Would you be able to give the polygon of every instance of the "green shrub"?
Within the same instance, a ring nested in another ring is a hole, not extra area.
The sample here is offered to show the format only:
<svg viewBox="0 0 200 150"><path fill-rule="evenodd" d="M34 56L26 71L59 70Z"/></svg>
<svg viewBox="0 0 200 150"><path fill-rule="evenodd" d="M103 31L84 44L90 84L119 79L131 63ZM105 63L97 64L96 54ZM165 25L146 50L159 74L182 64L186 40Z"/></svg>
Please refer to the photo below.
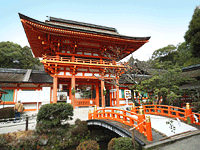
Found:
<svg viewBox="0 0 200 150"><path fill-rule="evenodd" d="M75 125L78 125L81 121L78 117L75 121Z"/></svg>
<svg viewBox="0 0 200 150"><path fill-rule="evenodd" d="M37 137L31 137L33 136L22 139L19 139L17 143L16 143L14 147L12 147L12 150L24 150L22 149L27 150L34 150L39 149L40 145L39 147L39 141Z"/></svg>
<svg viewBox="0 0 200 150"><path fill-rule="evenodd" d="M77 121L75 127L74 125L74 129L73 127L70 132L72 139L73 142L71 143L72 147L73 145L77 145L81 142L85 141L89 139L88 136L90 136L88 128L87 123L86 121Z"/></svg>
<svg viewBox="0 0 200 150"><path fill-rule="evenodd" d="M108 150L116 150L114 149L115 141L116 138L115 138L111 139L111 140L108 144Z"/></svg>
<svg viewBox="0 0 200 150"><path fill-rule="evenodd" d="M92 140L88 140L88 141L81 142L76 149L77 150L99 150L99 148L100 150L99 145L96 141Z"/></svg>
<svg viewBox="0 0 200 150"><path fill-rule="evenodd" d="M0 110L0 115L1 113L0 118L0 119L13 118L15 117L14 107L6 107L1 109Z"/></svg>
<svg viewBox="0 0 200 150"><path fill-rule="evenodd" d="M60 150L61 149L61 145L63 141L62 140L60 137L61 136L52 135L54 136L51 136L48 140L48 146L47 144L46 149L49 148L53 150Z"/></svg>
<svg viewBox="0 0 200 150"><path fill-rule="evenodd" d="M37 117L37 123L36 128L37 132L46 133L46 132L50 132L51 129L63 127L65 128L69 125L64 125L63 126L62 121L72 120L73 112L73 106L71 104L63 103L53 103L51 104L47 104L42 106L39 111Z"/></svg>
<svg viewBox="0 0 200 150"><path fill-rule="evenodd" d="M125 137L121 137L119 138L113 138L108 144L108 150L133 150L134 148L133 143L131 138ZM139 149L139 147L138 143L135 142L136 146L136 149Z"/></svg>
<svg viewBox="0 0 200 150"><path fill-rule="evenodd" d="M7 134L0 134L0 147L6 147L6 144L10 143L10 141L11 143L13 139L12 136L11 137L9 133Z"/></svg>
<svg viewBox="0 0 200 150"><path fill-rule="evenodd" d="M74 147L79 145L81 141L82 142L85 141L89 139L89 135L90 135L88 131L87 124L85 121L80 121L79 118L76 122L76 125L71 126L68 131L61 131L60 128L55 128L59 131L57 132L53 132L55 133L51 134L49 134L48 139L48 143L47 147L50 147L52 149L56 149L54 150L61 149L70 149L70 147ZM51 133L52 133L52 131L56 129L52 129L51 128Z"/></svg>
<svg viewBox="0 0 200 150"><path fill-rule="evenodd" d="M71 132L72 136L73 136L76 137L74 136L78 137L82 137L86 135L87 135L88 131L88 126L86 121L79 121L81 122L76 122L76 126L73 128Z"/></svg>

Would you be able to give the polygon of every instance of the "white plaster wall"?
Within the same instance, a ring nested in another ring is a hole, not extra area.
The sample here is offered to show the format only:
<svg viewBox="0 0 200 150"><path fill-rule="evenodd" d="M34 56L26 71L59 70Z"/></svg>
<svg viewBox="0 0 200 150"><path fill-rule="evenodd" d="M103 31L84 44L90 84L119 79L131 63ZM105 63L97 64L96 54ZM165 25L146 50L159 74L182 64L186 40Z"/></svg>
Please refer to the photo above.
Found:
<svg viewBox="0 0 200 150"><path fill-rule="evenodd" d="M4 109L6 107L14 107L14 105L4 105ZM0 109L3 108L3 105L0 105Z"/></svg>

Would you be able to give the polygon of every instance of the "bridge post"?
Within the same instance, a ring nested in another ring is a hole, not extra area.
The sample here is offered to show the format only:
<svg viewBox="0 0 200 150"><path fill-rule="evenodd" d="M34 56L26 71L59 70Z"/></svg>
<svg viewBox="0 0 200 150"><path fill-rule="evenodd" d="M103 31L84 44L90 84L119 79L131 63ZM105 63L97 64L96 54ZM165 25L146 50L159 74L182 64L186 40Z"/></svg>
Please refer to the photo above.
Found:
<svg viewBox="0 0 200 150"><path fill-rule="evenodd" d="M149 141L153 141L152 133L151 124L150 116L146 116L146 128L147 140Z"/></svg>
<svg viewBox="0 0 200 150"><path fill-rule="evenodd" d="M123 122L127 121L127 117L125 117L126 115L126 111L123 111Z"/></svg>
<svg viewBox="0 0 200 150"><path fill-rule="evenodd" d="M144 122L143 121L145 120L145 116L143 107L141 106L139 108L138 123L139 127L138 125L139 129L139 131L140 133L144 133Z"/></svg>
<svg viewBox="0 0 200 150"><path fill-rule="evenodd" d="M88 120L92 119L91 112L91 110L89 110L88 113Z"/></svg>
<svg viewBox="0 0 200 150"><path fill-rule="evenodd" d="M131 111L135 113L136 113L135 103L133 103L132 106Z"/></svg>
<svg viewBox="0 0 200 150"><path fill-rule="evenodd" d="M170 117L171 115L171 108L172 107L168 106L168 113ZM164 114L163 110L161 110L162 116Z"/></svg>
<svg viewBox="0 0 200 150"><path fill-rule="evenodd" d="M191 123L194 123L193 120L192 110L190 104L188 103L186 103L186 109L185 114L186 112L185 117L186 120L188 116L189 118L190 116Z"/></svg>
<svg viewBox="0 0 200 150"><path fill-rule="evenodd" d="M97 118L96 109L97 111L97 106L95 104L94 108L93 117L93 119L96 119Z"/></svg>

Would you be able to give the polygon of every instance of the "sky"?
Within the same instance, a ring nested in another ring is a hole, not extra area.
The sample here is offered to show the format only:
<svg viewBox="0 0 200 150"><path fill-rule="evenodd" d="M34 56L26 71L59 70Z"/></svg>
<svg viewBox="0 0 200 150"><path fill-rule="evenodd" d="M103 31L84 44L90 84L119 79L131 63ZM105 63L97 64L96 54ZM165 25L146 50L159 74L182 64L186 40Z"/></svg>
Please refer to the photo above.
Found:
<svg viewBox="0 0 200 150"><path fill-rule="evenodd" d="M18 13L20 13L40 21L48 20L46 16L50 16L70 20L106 26L116 28L120 34L135 37L144 37L151 36L149 42L142 46L142 47L132 54L134 58L141 60L148 60L154 51L170 44L177 46L179 43L184 42L184 37L185 33L188 29L189 22L191 21L195 8L200 5L200 1L194 0L0 0L0 42L5 41L10 41L18 44L23 47L27 45L30 46L21 23Z"/></svg>

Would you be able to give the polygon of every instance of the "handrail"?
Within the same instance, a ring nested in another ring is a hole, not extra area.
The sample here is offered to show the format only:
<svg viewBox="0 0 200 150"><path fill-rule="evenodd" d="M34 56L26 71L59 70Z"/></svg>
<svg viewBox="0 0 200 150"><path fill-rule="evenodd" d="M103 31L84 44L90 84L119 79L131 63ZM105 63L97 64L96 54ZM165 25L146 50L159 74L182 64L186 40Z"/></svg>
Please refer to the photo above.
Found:
<svg viewBox="0 0 200 150"><path fill-rule="evenodd" d="M194 124L200 125L200 114L196 113L193 113L191 108L190 107L189 103L188 102L185 109L179 107L164 105L145 105L137 107L136 108L133 102L133 106L131 111L128 111L116 108L107 108L96 110L96 106L93 113L89 112L88 115L88 119L108 119L120 122L127 125L132 126L136 129L140 131L139 132L144 134L147 138L147 140L151 141L153 140L152 135L150 118L149 118L145 120L145 114L149 114L160 115L171 117L178 118L185 121L189 119L190 117L191 123L196 123Z"/></svg>
<svg viewBox="0 0 200 150"><path fill-rule="evenodd" d="M88 119L108 119L120 122L126 125L132 126L136 129L140 131L139 132L144 134L147 138L147 140L152 141L152 137L151 124L150 122L146 122L144 114L138 114L134 112L129 111L115 108L106 108L102 109L94 110L94 112L88 114Z"/></svg>
<svg viewBox="0 0 200 150"><path fill-rule="evenodd" d="M186 109L174 106L162 105L143 105L144 110L145 114L161 115L164 116L176 118L181 119L179 120L187 121L187 120L189 116L191 120L191 123L196 123L194 124L200 125L200 114L196 113L193 113L191 108L190 107L189 103L187 103L186 108ZM132 109L132 113L133 112L137 113L139 108L140 107L135 107ZM197 119L194 118L194 116L195 114Z"/></svg>

